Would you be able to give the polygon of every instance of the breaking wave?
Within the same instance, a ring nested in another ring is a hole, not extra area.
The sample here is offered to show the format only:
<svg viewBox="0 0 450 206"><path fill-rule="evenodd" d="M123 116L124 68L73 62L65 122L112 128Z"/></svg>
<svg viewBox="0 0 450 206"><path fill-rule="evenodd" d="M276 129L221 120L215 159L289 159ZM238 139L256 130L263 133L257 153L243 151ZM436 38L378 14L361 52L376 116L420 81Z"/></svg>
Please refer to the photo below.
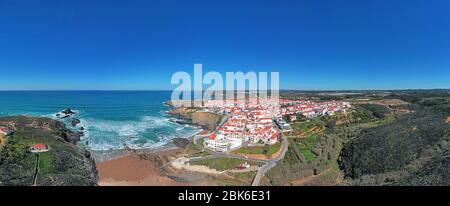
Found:
<svg viewBox="0 0 450 206"><path fill-rule="evenodd" d="M188 138L201 130L197 127L182 125L172 122L169 118L149 116L145 116L136 121L120 121L102 120L89 118L81 119L80 127L85 127L85 134L81 142L89 148L93 150L101 150L122 149L126 146L133 149L149 149L156 148L169 144L174 137L181 137Z"/></svg>

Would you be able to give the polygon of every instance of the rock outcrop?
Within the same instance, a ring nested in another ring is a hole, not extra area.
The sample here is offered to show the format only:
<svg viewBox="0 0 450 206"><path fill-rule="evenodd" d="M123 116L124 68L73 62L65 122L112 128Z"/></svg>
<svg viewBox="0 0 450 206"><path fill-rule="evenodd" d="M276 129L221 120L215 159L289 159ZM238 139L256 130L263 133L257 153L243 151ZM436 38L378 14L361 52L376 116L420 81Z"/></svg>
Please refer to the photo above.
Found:
<svg viewBox="0 0 450 206"><path fill-rule="evenodd" d="M94 160L89 151L74 145L79 140L81 133L68 130L63 123L49 118L41 118L21 116L16 116L12 117L0 117L0 125L14 125L14 133L0 150L0 185L39 185L96 185L98 181L98 175ZM36 143L45 143L50 149L48 152L35 154L29 151L29 147Z"/></svg>
<svg viewBox="0 0 450 206"><path fill-rule="evenodd" d="M81 122L79 119L75 118L73 118L71 122L71 124L74 128L75 127Z"/></svg>
<svg viewBox="0 0 450 206"><path fill-rule="evenodd" d="M181 148L186 148L187 146L190 142L188 139L184 138L176 138L172 139L173 144L178 147Z"/></svg>
<svg viewBox="0 0 450 206"><path fill-rule="evenodd" d="M211 131L215 129L218 125L222 119L222 116L216 113L199 111L198 110L194 108L179 107L173 109L169 111L169 114L171 114L179 117L186 121L184 122L186 123L200 126L204 129Z"/></svg>

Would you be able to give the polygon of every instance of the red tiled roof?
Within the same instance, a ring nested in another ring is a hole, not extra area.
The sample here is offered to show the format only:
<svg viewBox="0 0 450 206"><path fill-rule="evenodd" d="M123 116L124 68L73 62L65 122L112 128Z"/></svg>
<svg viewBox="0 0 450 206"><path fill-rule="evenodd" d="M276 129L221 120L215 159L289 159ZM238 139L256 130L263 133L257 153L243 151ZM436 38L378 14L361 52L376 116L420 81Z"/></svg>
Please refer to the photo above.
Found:
<svg viewBox="0 0 450 206"><path fill-rule="evenodd" d="M32 148L37 149L47 149L48 148L47 145L46 145L42 143L37 143L39 144L34 144L32 147Z"/></svg>
<svg viewBox="0 0 450 206"><path fill-rule="evenodd" d="M217 135L218 134L213 134L209 136L209 139L214 140L216 139Z"/></svg>

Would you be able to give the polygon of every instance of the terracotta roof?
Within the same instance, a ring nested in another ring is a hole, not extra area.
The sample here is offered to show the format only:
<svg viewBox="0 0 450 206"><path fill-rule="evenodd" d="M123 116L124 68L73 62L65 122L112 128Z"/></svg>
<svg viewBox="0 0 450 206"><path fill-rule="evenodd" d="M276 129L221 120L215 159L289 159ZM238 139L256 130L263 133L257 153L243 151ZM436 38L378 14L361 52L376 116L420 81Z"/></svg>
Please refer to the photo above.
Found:
<svg viewBox="0 0 450 206"><path fill-rule="evenodd" d="M213 134L209 136L209 139L214 140L216 139L217 135L218 134Z"/></svg>
<svg viewBox="0 0 450 206"><path fill-rule="evenodd" d="M32 144L32 148L37 149L47 149L48 148L47 145L46 145L42 143L38 143L33 145Z"/></svg>

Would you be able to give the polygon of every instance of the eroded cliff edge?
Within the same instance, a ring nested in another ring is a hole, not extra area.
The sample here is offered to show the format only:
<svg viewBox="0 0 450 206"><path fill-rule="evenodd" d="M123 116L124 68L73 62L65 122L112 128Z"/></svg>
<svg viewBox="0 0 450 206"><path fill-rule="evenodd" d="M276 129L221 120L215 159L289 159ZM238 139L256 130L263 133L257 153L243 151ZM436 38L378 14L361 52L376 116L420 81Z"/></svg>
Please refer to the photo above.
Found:
<svg viewBox="0 0 450 206"><path fill-rule="evenodd" d="M96 185L98 181L98 175L94 160L91 156L90 152L75 145L79 139L81 134L70 130L61 122L48 118L43 118L23 116L15 116L11 117L0 117L0 125L9 127L13 129L14 133L6 138L3 145L0 148L0 185ZM50 150L46 152L34 153L30 152L30 146L40 143L45 144Z"/></svg>

